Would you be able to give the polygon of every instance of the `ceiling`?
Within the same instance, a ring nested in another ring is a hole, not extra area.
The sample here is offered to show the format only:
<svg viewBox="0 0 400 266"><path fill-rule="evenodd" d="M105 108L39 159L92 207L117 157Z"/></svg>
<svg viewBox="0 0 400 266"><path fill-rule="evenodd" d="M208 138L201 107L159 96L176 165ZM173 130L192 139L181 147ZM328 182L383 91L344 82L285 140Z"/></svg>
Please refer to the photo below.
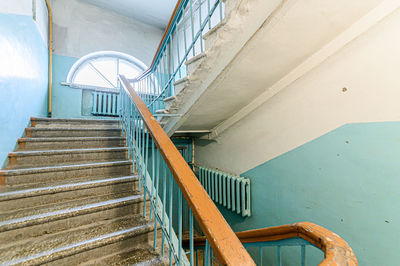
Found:
<svg viewBox="0 0 400 266"><path fill-rule="evenodd" d="M172 14L174 8L176 4L177 0L111 0L80 0L80 1L113 11L121 15L138 20L144 23L149 24L158 28L163 29L165 28Z"/></svg>

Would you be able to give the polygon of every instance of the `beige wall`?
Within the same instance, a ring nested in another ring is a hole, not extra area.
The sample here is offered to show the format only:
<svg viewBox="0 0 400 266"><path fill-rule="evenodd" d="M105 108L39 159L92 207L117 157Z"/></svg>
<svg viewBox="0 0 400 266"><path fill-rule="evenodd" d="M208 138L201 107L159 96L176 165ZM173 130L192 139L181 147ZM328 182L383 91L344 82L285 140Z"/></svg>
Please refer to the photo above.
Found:
<svg viewBox="0 0 400 266"><path fill-rule="evenodd" d="M162 35L163 31L155 27L144 24L140 22L97 7L74 0L52 0L52 5L54 20L54 42L55 54L79 58L91 52L109 50L126 53L136 57L149 66L152 60Z"/></svg>
<svg viewBox="0 0 400 266"><path fill-rule="evenodd" d="M400 10L397 9L364 33L359 36L314 68L280 91L216 138L216 142L199 141L196 150L196 159L199 164L222 169L236 173L241 173L331 131L347 123L383 121L400 121L400 88L399 84L400 70Z"/></svg>

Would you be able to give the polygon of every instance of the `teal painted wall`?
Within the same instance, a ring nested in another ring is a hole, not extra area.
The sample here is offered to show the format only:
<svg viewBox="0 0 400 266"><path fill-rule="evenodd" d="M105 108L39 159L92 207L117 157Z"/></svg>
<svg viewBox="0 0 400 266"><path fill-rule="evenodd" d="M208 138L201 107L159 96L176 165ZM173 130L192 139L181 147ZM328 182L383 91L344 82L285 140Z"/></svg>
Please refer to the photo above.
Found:
<svg viewBox="0 0 400 266"><path fill-rule="evenodd" d="M18 138L22 136L24 132L24 128L28 125L30 117L35 116L47 116L48 96L48 53L47 46L40 34L36 25L30 16L7 14L0 13L0 104L1 108L0 117L0 165L4 165L6 161L8 152L14 150Z"/></svg>
<svg viewBox="0 0 400 266"><path fill-rule="evenodd" d="M280 156L241 174L251 179L252 189L252 216L244 219L224 209L220 208L226 218L236 231L306 221L314 222L338 234L346 240L353 249L359 261L359 265L378 265L382 266L399 265L400 257L400 163L400 122L348 124ZM285 265L297 265L287 255ZM315 263L316 254L313 254L311 260Z"/></svg>
<svg viewBox="0 0 400 266"><path fill-rule="evenodd" d="M75 89L61 85L61 82L65 82L69 71L72 66L79 58L58 55L54 53L53 58L53 77L52 86L53 90L52 101L52 116L56 118L81 118L82 102L82 90L78 89Z"/></svg>

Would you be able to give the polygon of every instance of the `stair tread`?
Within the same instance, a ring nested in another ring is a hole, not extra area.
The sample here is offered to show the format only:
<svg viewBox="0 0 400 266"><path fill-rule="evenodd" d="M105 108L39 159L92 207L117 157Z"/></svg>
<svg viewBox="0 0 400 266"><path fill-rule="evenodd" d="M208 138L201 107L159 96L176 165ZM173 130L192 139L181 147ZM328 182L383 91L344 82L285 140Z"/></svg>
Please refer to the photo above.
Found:
<svg viewBox="0 0 400 266"><path fill-rule="evenodd" d="M82 168L101 167L112 165L125 164L130 164L133 162L129 160L123 160L109 161L109 160L104 162L86 163L76 164L76 162L73 163L75 164L69 165L71 164L63 165L57 165L41 167L37 167L17 169L6 169L0 170L0 175L24 175L32 173L47 172L65 171L78 169Z"/></svg>
<svg viewBox="0 0 400 266"><path fill-rule="evenodd" d="M131 202L139 202L143 200L143 195L137 194L132 195L132 192L126 192L115 195L114 194L108 195L104 195L96 197L82 198L75 200L64 202L58 202L47 205L34 207L35 208L22 209L7 213L2 213L0 216L0 232L35 224L39 224L44 221L61 219L71 217L82 213L86 213L98 209L103 209L123 204L128 204Z"/></svg>
<svg viewBox="0 0 400 266"><path fill-rule="evenodd" d="M1 257L0 262L15 263L22 262L34 259L37 260L41 258L45 260L51 257L57 257L57 255L65 255L65 253L70 253L74 254L86 250L90 247L94 248L100 245L105 245L112 241L117 241L124 237L136 234L149 232L154 228L153 223L148 221L140 215L130 215L109 220L103 220L62 231L43 235L18 241L19 242L10 243L6 246L0 249Z"/></svg>
<svg viewBox="0 0 400 266"><path fill-rule="evenodd" d="M83 153L92 153L103 152L122 151L126 151L129 149L126 147L109 147L105 148L92 148L70 149L48 150L43 150L21 151L10 152L8 157L13 156L20 156L18 157L27 156L38 156L45 155L62 154Z"/></svg>
<svg viewBox="0 0 400 266"><path fill-rule="evenodd" d="M100 195L88 197L83 197L66 201L62 199L58 201L43 205L34 206L34 207L22 208L7 212L0 213L0 229L2 224L8 224L18 220L26 220L33 219L55 215L59 213L66 213L71 211L99 206L134 199L138 197L143 197L137 193L139 192L128 191L130 192L125 192L116 194L112 194Z"/></svg>
<svg viewBox="0 0 400 266"><path fill-rule="evenodd" d="M26 197L30 197L55 193L75 190L106 185L116 183L136 181L138 180L138 175L128 175L130 176L99 178L84 178L69 180L64 180L60 182L44 183L25 185L17 187L18 186L0 188L0 202L13 199L17 199Z"/></svg>
<svg viewBox="0 0 400 266"><path fill-rule="evenodd" d="M57 142L66 141L64 142L73 141L80 141L109 140L123 140L126 138L122 137L110 136L106 136L104 137L44 137L24 138L20 138L19 137L18 142Z"/></svg>
<svg viewBox="0 0 400 266"><path fill-rule="evenodd" d="M151 248L146 248L138 248L110 256L106 258L98 260L92 260L83 265L110 265L114 266L125 265L138 265L142 266L153 265L169 265L168 260L165 254L162 258L159 253L155 251Z"/></svg>
<svg viewBox="0 0 400 266"><path fill-rule="evenodd" d="M26 129L29 131L121 131L121 129L120 128L112 127L92 128L88 128L74 127L67 127L69 128L63 127L27 127Z"/></svg>

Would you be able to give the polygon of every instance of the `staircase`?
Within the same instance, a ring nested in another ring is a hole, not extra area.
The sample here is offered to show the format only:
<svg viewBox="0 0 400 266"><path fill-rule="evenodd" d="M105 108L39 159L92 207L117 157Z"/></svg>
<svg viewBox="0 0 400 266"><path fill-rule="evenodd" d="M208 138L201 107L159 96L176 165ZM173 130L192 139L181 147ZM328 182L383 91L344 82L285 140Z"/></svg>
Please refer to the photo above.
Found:
<svg viewBox="0 0 400 266"><path fill-rule="evenodd" d="M73 265L77 264L88 265L123 265L127 264L156 265L165 264L165 260L152 249L154 230L154 223L143 217L143 194L138 193L138 177L132 172L132 161L128 159L127 150L117 120L96 120L31 118L31 127L26 128L25 137L18 140L17 150L10 153L8 165L0 173L0 265L25 265L52 264Z"/></svg>

